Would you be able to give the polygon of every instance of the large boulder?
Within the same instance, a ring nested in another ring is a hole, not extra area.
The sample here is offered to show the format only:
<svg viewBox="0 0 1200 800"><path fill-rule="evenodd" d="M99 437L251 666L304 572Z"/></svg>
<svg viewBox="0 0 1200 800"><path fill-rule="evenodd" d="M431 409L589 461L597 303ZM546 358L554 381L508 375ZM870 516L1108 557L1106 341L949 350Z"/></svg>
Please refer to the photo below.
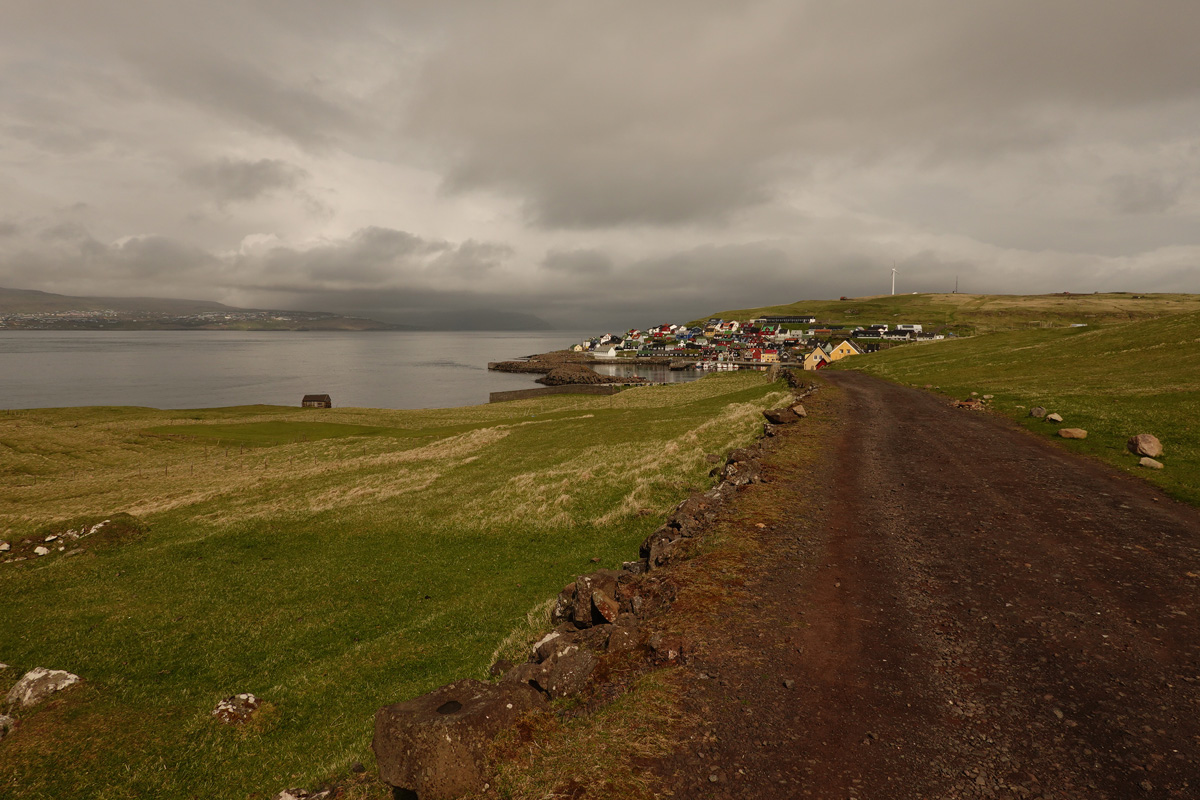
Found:
<svg viewBox="0 0 1200 800"><path fill-rule="evenodd" d="M719 474L722 480L734 486L741 486L761 480L761 471L757 461L740 461L728 463Z"/></svg>
<svg viewBox="0 0 1200 800"><path fill-rule="evenodd" d="M577 628L589 627L594 624L608 621L594 607L593 596L596 591L602 592L609 597L615 597L619 572L609 569L602 569L590 574L579 577L575 583L575 595L572 619Z"/></svg>
<svg viewBox="0 0 1200 800"><path fill-rule="evenodd" d="M567 697L582 691L596 666L598 661L590 649L578 648L573 652L561 656L554 661L548 673L540 684L549 696L553 698Z"/></svg>
<svg viewBox="0 0 1200 800"><path fill-rule="evenodd" d="M1142 457L1139 462L1141 466L1146 468L1160 470L1164 468L1164 466L1161 462L1149 457Z"/></svg>
<svg viewBox="0 0 1200 800"><path fill-rule="evenodd" d="M1064 421L1062 416L1057 413L1052 413L1045 416L1045 420L1049 422L1056 423L1060 423Z"/></svg>
<svg viewBox="0 0 1200 800"><path fill-rule="evenodd" d="M1029 412L1029 416L1036 418L1045 418L1047 414L1047 409L1043 407L1039 406L1032 407Z"/></svg>
<svg viewBox="0 0 1200 800"><path fill-rule="evenodd" d="M5 699L9 706L15 705L25 708L35 705L53 694L81 681L81 677L62 670L52 670L41 667L37 667L27 672L12 688Z"/></svg>
<svg viewBox="0 0 1200 800"><path fill-rule="evenodd" d="M635 617L626 614L612 629L608 642L608 653L620 653L630 651L638 647L642 637L642 632Z"/></svg>
<svg viewBox="0 0 1200 800"><path fill-rule="evenodd" d="M487 750L496 735L514 725L521 715L545 707L545 698L533 688L521 682L509 681L493 684L467 679L440 688L426 695L379 709L376 713L373 746L383 781L394 788L415 794L421 800L449 800L482 790L488 774Z"/></svg>
<svg viewBox="0 0 1200 800"><path fill-rule="evenodd" d="M551 620L556 624L573 621L574 615L574 607L576 592L576 584L573 582L563 588L556 599L555 605L551 612Z"/></svg>
<svg viewBox="0 0 1200 800"><path fill-rule="evenodd" d="M1128 450L1133 454L1150 458L1157 458L1163 454L1163 448L1161 443L1158 438L1150 434L1138 434L1129 438L1127 445Z"/></svg>
<svg viewBox="0 0 1200 800"><path fill-rule="evenodd" d="M620 607L616 600L610 595L600 590L593 591L592 599L593 611L607 623L611 623L615 621L619 615Z"/></svg>
<svg viewBox="0 0 1200 800"><path fill-rule="evenodd" d="M1087 436L1087 430L1076 428L1060 428L1057 432L1061 438L1070 439L1085 439Z"/></svg>
<svg viewBox="0 0 1200 800"><path fill-rule="evenodd" d="M793 423L799 420L799 416L790 408L786 407L770 409L762 411L764 417L771 423L776 425L780 425Z"/></svg>
<svg viewBox="0 0 1200 800"><path fill-rule="evenodd" d="M679 530L668 525L663 525L647 536L639 548L639 554L641 558L646 559L648 568L652 569L662 564L661 556L677 538L681 537Z"/></svg>
<svg viewBox="0 0 1200 800"><path fill-rule="evenodd" d="M694 494L678 505L666 524L677 529L685 536L694 536L701 532L715 517L716 508L710 499L701 494Z"/></svg>

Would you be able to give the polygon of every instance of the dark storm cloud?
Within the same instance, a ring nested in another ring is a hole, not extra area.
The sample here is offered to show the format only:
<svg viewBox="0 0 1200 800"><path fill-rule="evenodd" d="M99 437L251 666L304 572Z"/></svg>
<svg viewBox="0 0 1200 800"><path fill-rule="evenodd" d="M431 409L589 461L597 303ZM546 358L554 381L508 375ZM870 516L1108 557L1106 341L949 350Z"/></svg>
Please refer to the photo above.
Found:
<svg viewBox="0 0 1200 800"><path fill-rule="evenodd" d="M221 202L248 201L277 190L294 189L310 176L306 170L278 159L240 160L225 158L212 162L185 169L183 176L186 181L211 192Z"/></svg>
<svg viewBox="0 0 1200 800"><path fill-rule="evenodd" d="M609 255L601 251L593 249L559 250L555 249L548 252L542 262L541 267L545 270L573 275L607 275L613 271L613 262Z"/></svg>
<svg viewBox="0 0 1200 800"><path fill-rule="evenodd" d="M214 61L183 62L159 57L142 60L145 79L162 91L172 96L212 110L236 122L246 123L291 140L307 148L326 148L361 124L356 109L348 104L335 102L308 88L289 85L263 72L253 63L228 57Z"/></svg>
<svg viewBox="0 0 1200 800"><path fill-rule="evenodd" d="M282 289L289 280L301 287L306 284L351 290L367 285L388 288L397 284L453 286L460 282L478 278L512 255L511 249L501 244L468 241L457 244L446 241L426 239L404 231L368 226L343 239L326 242L306 249L278 246L261 255L242 256L238 260L239 270L263 277L263 288Z"/></svg>
<svg viewBox="0 0 1200 800"><path fill-rule="evenodd" d="M218 257L197 246L158 235L133 236L112 243L98 240L85 226L69 221L52 225L37 232L35 236L14 243L0 251L0 273L6 275L6 285L23 286L49 285L60 291L70 285L87 286L92 293L102 294L104 287L115 287L133 294L154 294L147 288L155 285L166 286L172 292L180 285L196 287L211 286L219 274L221 263Z"/></svg>
<svg viewBox="0 0 1200 800"><path fill-rule="evenodd" d="M447 189L495 188L523 198L535 222L569 227L712 220L770 198L779 179L829 156L869 162L907 152L928 160L993 158L1004 151L1044 148L1076 133L1085 120L1197 98L1200 49L1193 46L1200 12L1191 0L1146 5L1088 0L985 3L927 0L909 3L851 2L837 3L535 3L484 12L428 64L411 116L411 130L445 145Z"/></svg>

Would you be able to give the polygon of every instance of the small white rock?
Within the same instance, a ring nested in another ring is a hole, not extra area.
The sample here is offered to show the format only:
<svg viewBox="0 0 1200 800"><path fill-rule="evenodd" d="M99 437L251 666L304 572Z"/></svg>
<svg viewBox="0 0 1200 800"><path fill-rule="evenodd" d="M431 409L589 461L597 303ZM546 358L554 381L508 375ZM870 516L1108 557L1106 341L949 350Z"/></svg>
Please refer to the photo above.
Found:
<svg viewBox="0 0 1200 800"><path fill-rule="evenodd" d="M1063 422L1063 417L1056 413L1052 413L1045 416L1046 421L1057 423Z"/></svg>
<svg viewBox="0 0 1200 800"><path fill-rule="evenodd" d="M0 542L0 552L5 552L11 550L11 545L7 541L3 542Z"/></svg>
<svg viewBox="0 0 1200 800"><path fill-rule="evenodd" d="M48 543L55 541L59 538L59 534L52 534L45 537L44 542Z"/></svg>
<svg viewBox="0 0 1200 800"><path fill-rule="evenodd" d="M49 549L43 546L39 546L34 549L34 554L38 556L43 556L49 553Z"/></svg>

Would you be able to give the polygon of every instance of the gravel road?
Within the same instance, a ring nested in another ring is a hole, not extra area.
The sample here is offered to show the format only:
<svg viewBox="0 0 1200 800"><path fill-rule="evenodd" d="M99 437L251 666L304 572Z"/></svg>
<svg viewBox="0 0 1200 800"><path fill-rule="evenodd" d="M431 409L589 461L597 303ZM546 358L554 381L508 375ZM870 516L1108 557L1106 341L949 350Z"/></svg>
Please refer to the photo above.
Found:
<svg viewBox="0 0 1200 800"><path fill-rule="evenodd" d="M695 647L685 705L701 722L683 734L679 754L659 770L678 797L751 798L1200 798L1200 514L1138 480L1073 455L991 414L953 409L944 399L854 373L830 374L842 395L833 449L814 475L796 476L766 467L770 482L761 488L795 513L769 527L766 551L749 569L751 603L729 611L724 624Z"/></svg>

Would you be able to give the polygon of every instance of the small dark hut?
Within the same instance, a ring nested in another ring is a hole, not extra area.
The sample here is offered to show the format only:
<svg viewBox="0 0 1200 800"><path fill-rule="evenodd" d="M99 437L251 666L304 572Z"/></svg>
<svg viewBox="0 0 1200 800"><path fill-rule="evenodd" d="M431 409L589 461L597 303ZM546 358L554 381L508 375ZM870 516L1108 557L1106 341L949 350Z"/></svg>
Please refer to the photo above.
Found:
<svg viewBox="0 0 1200 800"><path fill-rule="evenodd" d="M332 408L332 401L330 395L326 394L308 394L303 397L302 403L302 407L309 408Z"/></svg>

